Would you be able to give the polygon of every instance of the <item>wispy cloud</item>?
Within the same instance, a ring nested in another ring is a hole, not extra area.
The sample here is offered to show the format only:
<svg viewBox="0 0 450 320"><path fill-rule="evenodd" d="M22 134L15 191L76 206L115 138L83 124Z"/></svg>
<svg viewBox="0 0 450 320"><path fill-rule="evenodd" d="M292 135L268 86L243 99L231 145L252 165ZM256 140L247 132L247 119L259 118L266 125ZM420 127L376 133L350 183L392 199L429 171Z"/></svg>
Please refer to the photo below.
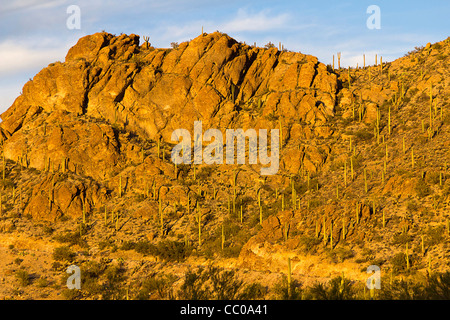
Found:
<svg viewBox="0 0 450 320"><path fill-rule="evenodd" d="M0 5L0 15L6 13L18 10L26 9L31 8L51 8L59 6L68 2L66 0L14 0L12 1L3 1Z"/></svg>
<svg viewBox="0 0 450 320"><path fill-rule="evenodd" d="M276 14L272 14L271 10L265 9L256 13L249 13L246 9L240 8L237 13L236 17L231 20L224 23L220 26L220 30L224 30L226 32L262 32L270 30L272 31L278 29L284 28L288 23L290 19L290 15L287 13Z"/></svg>
<svg viewBox="0 0 450 320"><path fill-rule="evenodd" d="M244 8L240 8L231 15L219 21L214 21L205 19L199 20L183 21L179 24L170 23L166 25L162 25L158 28L160 32L155 33L160 35L153 38L160 42L185 41L197 37L200 33L202 26L205 32L210 32L217 31L224 32L236 37L243 33L249 34L257 34L286 30L296 26L291 22L291 17L289 13L273 13L272 10L265 9L255 12L250 12Z"/></svg>
<svg viewBox="0 0 450 320"><path fill-rule="evenodd" d="M45 45L45 43L51 41L43 41L40 44L14 41L10 39L0 43L0 74L5 75L14 73L18 73L29 70L37 70L57 60L63 60L71 44L67 43L61 46L54 46Z"/></svg>

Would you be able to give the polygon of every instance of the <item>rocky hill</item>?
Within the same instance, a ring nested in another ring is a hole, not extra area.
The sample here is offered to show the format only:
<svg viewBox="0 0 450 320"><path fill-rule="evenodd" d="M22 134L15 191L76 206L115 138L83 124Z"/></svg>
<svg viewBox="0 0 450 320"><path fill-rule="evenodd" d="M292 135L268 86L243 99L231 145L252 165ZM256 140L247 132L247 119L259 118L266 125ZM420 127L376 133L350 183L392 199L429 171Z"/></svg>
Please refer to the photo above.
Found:
<svg viewBox="0 0 450 320"><path fill-rule="evenodd" d="M334 69L319 62L317 57L270 47L260 48L241 43L217 31L167 49L156 49L146 42L140 46L139 36L99 33L82 38L68 52L65 61L51 64L23 86L23 92L0 118L3 158L0 215L1 296L7 298L81 298L85 299L190 298L317 298L334 285L348 287L348 298L366 298L365 282L367 266L378 265L392 288L377 293L379 297L391 297L399 278L416 285L449 270L450 219L447 212L450 192L449 170L449 39L416 50L393 62L348 69ZM171 160L172 132L181 127L193 132L194 122L201 120L205 129L280 129L280 167L277 175L261 176L259 164L174 164ZM66 269L72 263L82 268L82 290L68 290ZM217 294L217 283L237 289L225 296ZM200 292L192 293L193 288L205 288Z"/></svg>

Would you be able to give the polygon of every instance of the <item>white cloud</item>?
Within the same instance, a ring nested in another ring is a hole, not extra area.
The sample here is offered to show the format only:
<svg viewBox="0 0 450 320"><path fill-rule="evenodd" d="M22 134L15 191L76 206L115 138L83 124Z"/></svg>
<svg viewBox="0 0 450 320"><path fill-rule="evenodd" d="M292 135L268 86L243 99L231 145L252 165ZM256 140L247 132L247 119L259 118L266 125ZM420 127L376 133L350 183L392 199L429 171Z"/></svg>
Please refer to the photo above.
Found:
<svg viewBox="0 0 450 320"><path fill-rule="evenodd" d="M256 32L272 30L279 29L285 27L288 22L290 18L289 14L285 13L272 16L270 10L263 10L257 13L252 14L241 8L238 10L237 15L234 19L225 23L220 26L220 30L227 32L240 32L247 31Z"/></svg>
<svg viewBox="0 0 450 320"><path fill-rule="evenodd" d="M15 73L19 73L27 70L46 67L45 66L52 62L64 60L66 54L71 45L67 43L57 47L54 45L50 45L44 40L42 44L38 45L25 42L20 42L10 39L0 43L0 74L5 75Z"/></svg>
<svg viewBox="0 0 450 320"><path fill-rule="evenodd" d="M0 5L0 13L6 13L12 11L30 8L32 7L37 8L50 8L58 6L63 4L67 2L67 0L16 0L12 1L3 1Z"/></svg>
<svg viewBox="0 0 450 320"><path fill-rule="evenodd" d="M66 55L68 50L73 43L68 42L64 43L55 39L47 38L49 39L41 39L33 41L30 40L26 41L24 40L20 41L11 39L0 42L0 113L5 111L19 95L25 82L34 75L49 64L56 61L64 61Z"/></svg>
<svg viewBox="0 0 450 320"><path fill-rule="evenodd" d="M200 35L203 26L205 32L210 33L216 31L224 32L235 38L242 32L247 32L254 33L281 30L279 29L305 28L310 27L305 25L297 26L290 24L290 15L286 13L271 15L271 10L264 10L254 13L250 13L245 9L240 8L232 17L223 21L200 20L190 21L179 25L171 23L167 25L162 25L157 30L153 30L154 34L153 40L157 42L168 42L176 41L180 42L195 38Z"/></svg>

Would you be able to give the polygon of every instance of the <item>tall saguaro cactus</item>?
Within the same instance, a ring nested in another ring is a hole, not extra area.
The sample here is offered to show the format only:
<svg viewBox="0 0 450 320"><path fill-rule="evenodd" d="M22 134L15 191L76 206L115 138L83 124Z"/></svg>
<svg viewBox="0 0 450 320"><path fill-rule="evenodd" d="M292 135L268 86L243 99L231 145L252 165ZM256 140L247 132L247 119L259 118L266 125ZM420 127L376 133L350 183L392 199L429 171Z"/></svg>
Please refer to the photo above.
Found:
<svg viewBox="0 0 450 320"><path fill-rule="evenodd" d="M287 278L288 282L288 297L290 298L292 293L291 292L291 282L292 284L291 279L292 274L291 265L291 260L292 259L288 258L288 280Z"/></svg>
<svg viewBox="0 0 450 320"><path fill-rule="evenodd" d="M145 43L146 49L149 49L149 36L143 36L144 41Z"/></svg>
<svg viewBox="0 0 450 320"><path fill-rule="evenodd" d="M198 222L198 237L199 245L200 247L202 243L201 236L201 213L198 206L198 202L197 203Z"/></svg>

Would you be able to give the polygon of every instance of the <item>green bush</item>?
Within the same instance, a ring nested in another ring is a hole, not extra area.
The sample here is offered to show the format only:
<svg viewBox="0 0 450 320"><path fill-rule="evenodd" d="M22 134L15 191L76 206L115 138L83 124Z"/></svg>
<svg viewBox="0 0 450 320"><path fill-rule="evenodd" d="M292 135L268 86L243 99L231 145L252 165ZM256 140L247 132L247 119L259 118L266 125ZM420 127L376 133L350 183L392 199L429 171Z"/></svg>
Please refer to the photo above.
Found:
<svg viewBox="0 0 450 320"><path fill-rule="evenodd" d="M429 226L426 231L426 236L424 240L426 246L434 246L439 244L443 241L444 237L444 226L437 226L435 227Z"/></svg>
<svg viewBox="0 0 450 320"><path fill-rule="evenodd" d="M448 272L442 273L433 274L428 278L428 283L425 287L422 297L423 299L436 300L450 300L450 272L446 271Z"/></svg>
<svg viewBox="0 0 450 320"><path fill-rule="evenodd" d="M339 276L332 279L326 284L321 283L317 283L311 287L307 291L307 296L314 300L350 300L355 299L356 293L353 287L353 283L348 279L342 276Z"/></svg>
<svg viewBox="0 0 450 320"><path fill-rule="evenodd" d="M241 298L244 300L257 300L264 299L264 298L267 293L267 288L259 283L252 283L247 285L246 285L242 291Z"/></svg>
<svg viewBox="0 0 450 320"><path fill-rule="evenodd" d="M417 192L417 196L420 198L426 197L427 196L431 194L431 190L430 188L424 179L419 179L415 187L415 191Z"/></svg>
<svg viewBox="0 0 450 320"><path fill-rule="evenodd" d="M68 261L70 262L74 260L75 254L68 246L64 246L56 248L55 248L52 255L54 260L61 261Z"/></svg>
<svg viewBox="0 0 450 320"><path fill-rule="evenodd" d="M288 283L287 276L283 275L282 279L274 286L273 290L279 300L301 300L302 296L302 292L301 285L297 280L291 280L291 281L290 285ZM290 286L290 290L289 291L289 286Z"/></svg>
<svg viewBox="0 0 450 320"><path fill-rule="evenodd" d="M412 239L412 238L409 234L405 233L398 233L400 234L395 234L393 237L392 244L395 245L404 244L409 243Z"/></svg>
<svg viewBox="0 0 450 320"><path fill-rule="evenodd" d="M145 279L142 283L138 294L136 298L139 300L147 300L150 298L154 297L157 299L170 299L170 300L174 299L173 285L176 279L173 275L169 274L169 275L158 276L154 275L150 277Z"/></svg>
<svg viewBox="0 0 450 320"><path fill-rule="evenodd" d="M151 255L156 256L164 260L169 261L182 261L186 259L191 253L191 249L185 246L185 243L181 241L164 240L159 242L155 245L147 241L140 241L134 244L125 244L125 248L129 248L133 247L136 252L141 253L145 255Z"/></svg>
<svg viewBox="0 0 450 320"><path fill-rule="evenodd" d="M209 299L214 300L230 300L241 299L242 296L239 292L241 291L243 282L237 278L234 271L228 271L216 267L210 266L206 268L201 267L196 271L189 271L185 274L184 281L178 292L178 298L186 300L205 300Z"/></svg>
<svg viewBox="0 0 450 320"><path fill-rule="evenodd" d="M21 269L17 271L16 270L15 276L21 286L25 286L29 285L31 281L30 276L27 271Z"/></svg>
<svg viewBox="0 0 450 320"><path fill-rule="evenodd" d="M406 258L406 254L402 252L394 255L390 260L390 262L394 271L396 272L400 272L405 271L407 267Z"/></svg>
<svg viewBox="0 0 450 320"><path fill-rule="evenodd" d="M374 136L375 135L371 132L365 129L358 130L360 131L355 132L355 136L356 136L358 141L366 141L372 139Z"/></svg>

